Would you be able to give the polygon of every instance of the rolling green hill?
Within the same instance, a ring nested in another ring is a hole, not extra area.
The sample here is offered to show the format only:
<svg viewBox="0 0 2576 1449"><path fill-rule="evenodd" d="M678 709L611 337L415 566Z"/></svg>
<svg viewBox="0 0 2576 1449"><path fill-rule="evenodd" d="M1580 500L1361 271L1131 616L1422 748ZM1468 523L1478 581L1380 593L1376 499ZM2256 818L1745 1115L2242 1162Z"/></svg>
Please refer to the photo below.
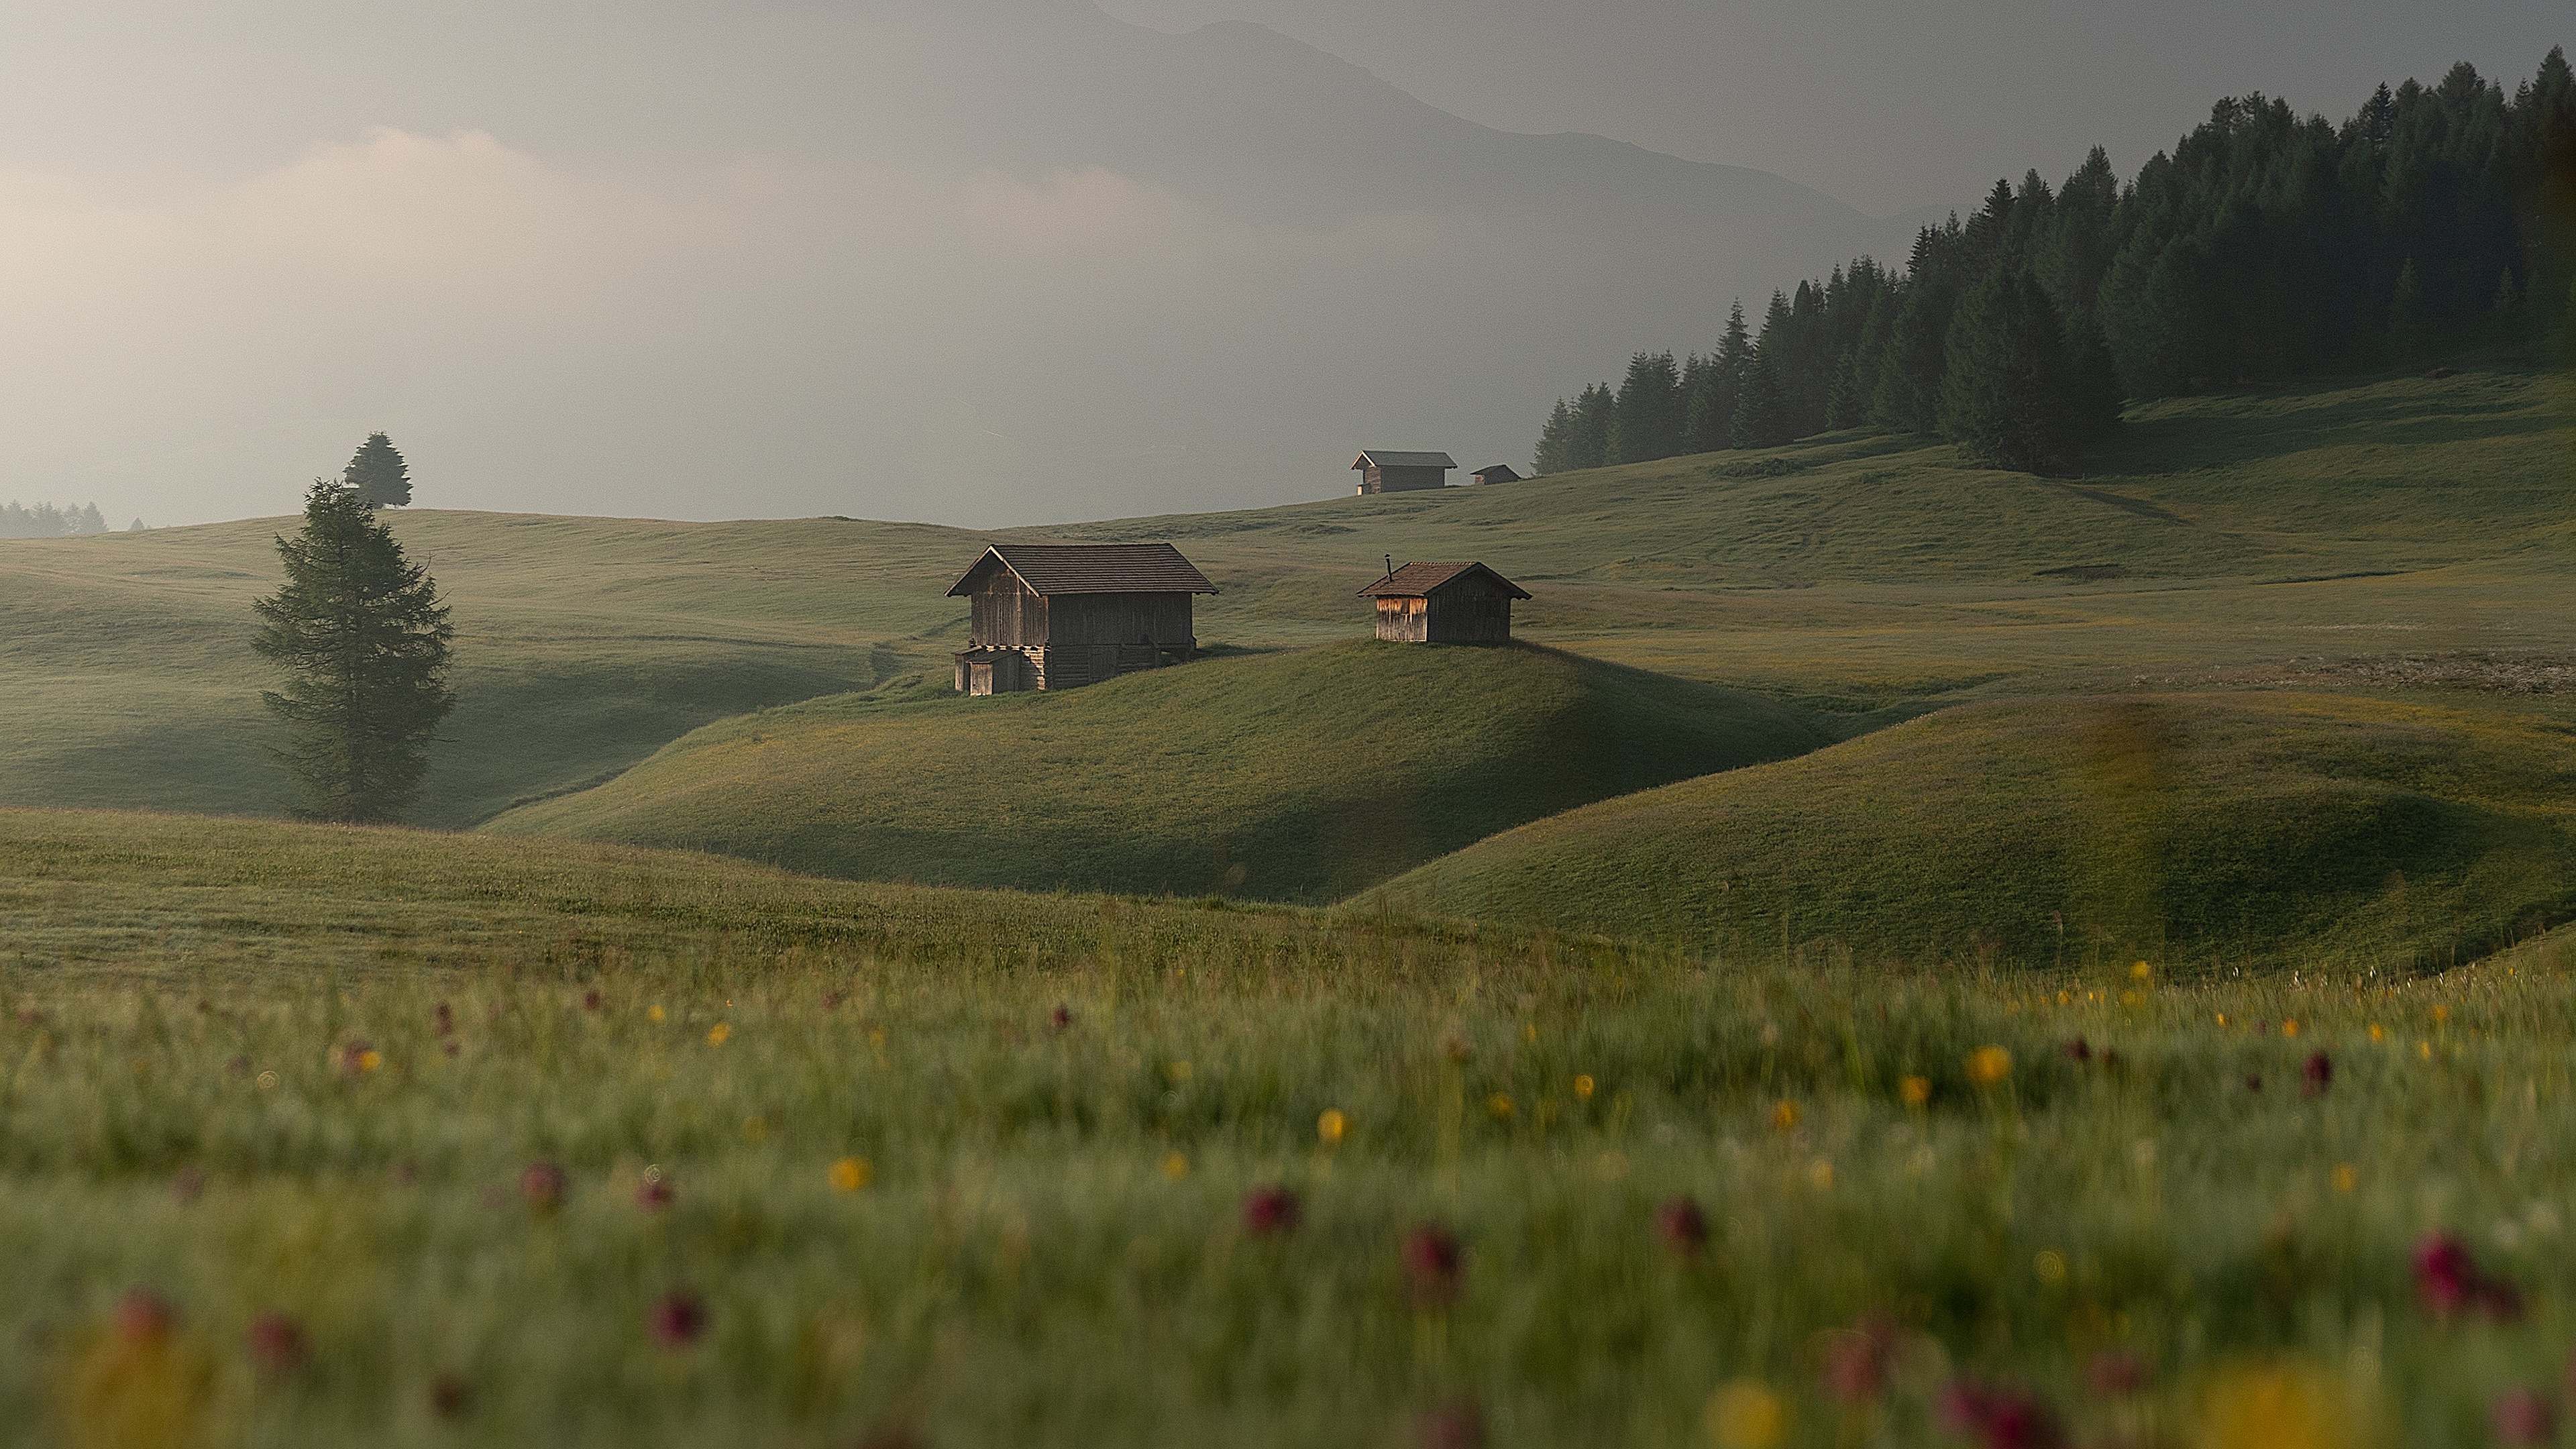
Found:
<svg viewBox="0 0 2576 1449"><path fill-rule="evenodd" d="M773 710L697 731L605 786L504 814L488 830L719 851L824 875L943 884L1331 900L1496 831L1614 794L1810 750L1836 737L1834 725L1791 705L1534 647L1430 648L1366 640L1283 654L1206 661L1064 693L887 704L859 696Z"/></svg>
<svg viewBox="0 0 2576 1449"><path fill-rule="evenodd" d="M1200 604L1201 640L1256 648L1324 643L1366 633L1367 611L1350 597L1385 556L1484 559L1534 589L1518 620L1526 637L1599 658L1850 711L2016 693L2207 686L2215 671L2263 671L2287 662L2476 650L2574 653L2576 433L2559 379L2502 370L2160 403L2133 413L2124 440L2083 479L2045 479L1969 467L1925 439L1836 435L1768 453L1709 455L1437 493L1329 498L1290 507L1019 530L1021 537L1173 539L1225 592ZM834 519L695 524L406 510L395 526L455 603L460 703L437 753L419 819L454 827L607 778L693 728L757 708L845 692L940 688L965 615L943 588L992 534ZM274 519L96 538L0 541L0 803L273 813L291 802L255 695L267 677L249 648L248 600L275 584ZM1322 467L1316 491L1339 493L1344 474Z"/></svg>
<svg viewBox="0 0 2576 1449"><path fill-rule="evenodd" d="M1665 937L1737 951L1828 945L1862 958L2082 964L2139 957L2202 968L2289 960L2399 970L2471 956L2576 912L2576 727L2500 708L2299 692L2008 700L1961 706L1790 761L1613 799L1499 835L1405 875L1364 899L1488 919Z"/></svg>

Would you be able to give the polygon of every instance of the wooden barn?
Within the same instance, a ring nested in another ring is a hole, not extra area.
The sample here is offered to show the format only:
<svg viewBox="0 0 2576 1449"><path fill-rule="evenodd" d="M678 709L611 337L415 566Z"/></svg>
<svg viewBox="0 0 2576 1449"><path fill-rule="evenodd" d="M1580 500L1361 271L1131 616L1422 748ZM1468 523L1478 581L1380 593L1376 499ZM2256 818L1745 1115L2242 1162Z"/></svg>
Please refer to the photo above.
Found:
<svg viewBox="0 0 2576 1449"><path fill-rule="evenodd" d="M1351 467L1363 475L1355 491L1359 495L1440 488L1446 485L1445 473L1458 467L1446 452L1409 451L1373 449L1362 451Z"/></svg>
<svg viewBox="0 0 2576 1449"><path fill-rule="evenodd" d="M1437 643L1498 643L1510 640L1512 600L1530 598L1531 594L1479 562L1450 563L1408 562L1358 594L1376 599L1376 637L1389 641Z"/></svg>
<svg viewBox="0 0 2576 1449"><path fill-rule="evenodd" d="M947 592L971 600L969 648L955 653L957 690L976 695L1071 688L1195 658L1193 595L1218 591L1170 544L1009 544L990 546Z"/></svg>
<svg viewBox="0 0 2576 1449"><path fill-rule="evenodd" d="M1477 470L1470 475L1476 484L1489 485L1521 481L1522 475L1508 465L1497 464Z"/></svg>

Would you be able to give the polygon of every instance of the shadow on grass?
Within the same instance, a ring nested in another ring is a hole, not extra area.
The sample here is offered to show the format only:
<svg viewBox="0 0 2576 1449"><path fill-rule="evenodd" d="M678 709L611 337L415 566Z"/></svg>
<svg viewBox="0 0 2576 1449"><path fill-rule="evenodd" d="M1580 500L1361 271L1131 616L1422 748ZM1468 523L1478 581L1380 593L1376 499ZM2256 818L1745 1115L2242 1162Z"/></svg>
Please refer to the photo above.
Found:
<svg viewBox="0 0 2576 1449"><path fill-rule="evenodd" d="M2278 412L2256 410L2234 416L2198 413L2130 420L2090 461L2093 476L2168 473L2192 468L2239 467L2335 445L2367 444L2396 448L2466 443L2547 433L2567 427L2566 421L2537 406L2526 386L2545 375L2537 366L2495 367L2458 377L2450 387L2392 392L2387 385L2411 380L2399 377L2357 386L2355 391L2314 398L2289 388L2221 395L2242 400L2303 399Z"/></svg>

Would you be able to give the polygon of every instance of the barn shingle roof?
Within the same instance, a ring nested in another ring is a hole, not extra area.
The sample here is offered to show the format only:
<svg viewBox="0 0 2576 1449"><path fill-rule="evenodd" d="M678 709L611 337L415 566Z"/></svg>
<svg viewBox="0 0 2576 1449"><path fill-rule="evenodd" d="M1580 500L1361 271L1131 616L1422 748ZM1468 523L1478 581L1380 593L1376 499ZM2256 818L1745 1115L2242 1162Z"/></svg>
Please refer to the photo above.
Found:
<svg viewBox="0 0 2576 1449"><path fill-rule="evenodd" d="M1047 544L1009 543L990 546L947 592L950 597L965 595L981 573L994 564L1008 569L1036 594L1051 595L1146 592L1218 593L1214 586L1172 545L1165 543L1092 544Z"/></svg>
<svg viewBox="0 0 2576 1449"><path fill-rule="evenodd" d="M1432 467L1444 469L1453 469L1458 466L1446 452L1369 449L1362 451L1352 466L1352 470L1360 470L1368 466L1385 467Z"/></svg>
<svg viewBox="0 0 2576 1449"><path fill-rule="evenodd" d="M1409 562L1358 593L1361 597L1425 597L1471 573L1481 573L1521 600L1532 597L1529 593L1480 562Z"/></svg>

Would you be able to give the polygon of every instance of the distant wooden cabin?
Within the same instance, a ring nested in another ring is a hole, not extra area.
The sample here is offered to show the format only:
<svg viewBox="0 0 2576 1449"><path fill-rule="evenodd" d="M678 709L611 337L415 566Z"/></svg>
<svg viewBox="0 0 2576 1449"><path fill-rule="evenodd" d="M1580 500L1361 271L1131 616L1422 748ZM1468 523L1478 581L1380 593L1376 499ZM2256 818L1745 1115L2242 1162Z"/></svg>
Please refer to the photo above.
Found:
<svg viewBox="0 0 2576 1449"><path fill-rule="evenodd" d="M1195 658L1193 595L1218 592L1171 544L1011 544L990 546L947 592L950 597L967 597L971 606L969 648L955 653L957 690L974 695L1071 688Z"/></svg>
<svg viewBox="0 0 2576 1449"><path fill-rule="evenodd" d="M1376 599L1376 637L1389 641L1437 643L1498 643L1510 640L1512 600L1531 598L1529 593L1481 563L1408 562L1358 594Z"/></svg>
<svg viewBox="0 0 2576 1449"><path fill-rule="evenodd" d="M1355 491L1359 495L1440 488L1446 485L1445 473L1458 467L1446 452L1408 451L1373 449L1362 451L1351 467L1363 475Z"/></svg>
<svg viewBox="0 0 2576 1449"><path fill-rule="evenodd" d="M1494 465L1476 471L1470 475L1478 485L1488 485L1521 481L1522 476L1508 465Z"/></svg>

